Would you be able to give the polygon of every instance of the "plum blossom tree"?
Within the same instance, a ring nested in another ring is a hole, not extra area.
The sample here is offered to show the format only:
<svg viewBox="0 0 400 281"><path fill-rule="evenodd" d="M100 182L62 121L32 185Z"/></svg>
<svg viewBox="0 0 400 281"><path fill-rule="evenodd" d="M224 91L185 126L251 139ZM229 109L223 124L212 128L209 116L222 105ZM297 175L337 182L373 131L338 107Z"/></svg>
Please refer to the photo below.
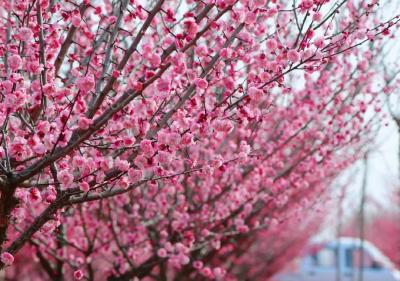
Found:
<svg viewBox="0 0 400 281"><path fill-rule="evenodd" d="M317 227L322 215L315 214L329 196L329 185L339 173L363 154L377 126L381 103L378 94L382 89L372 81L381 74L373 68L383 42L392 38L392 30L398 27L399 15L380 21L376 15L379 5L378 1L280 0L160 0L154 1L126 0L112 1L0 0L0 112L0 192L0 218L1 268L7 267L8 278L15 280L205 280L243 280L261 270L266 279L276 272ZM375 109L374 119L365 115L369 108Z"/></svg>

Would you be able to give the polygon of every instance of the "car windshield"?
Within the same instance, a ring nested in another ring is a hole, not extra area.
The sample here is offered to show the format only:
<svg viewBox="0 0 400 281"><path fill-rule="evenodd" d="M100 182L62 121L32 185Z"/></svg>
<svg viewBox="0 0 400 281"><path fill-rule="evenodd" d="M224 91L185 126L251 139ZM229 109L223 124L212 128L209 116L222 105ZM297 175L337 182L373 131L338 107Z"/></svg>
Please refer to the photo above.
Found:
<svg viewBox="0 0 400 281"><path fill-rule="evenodd" d="M377 262L382 266L387 268L394 269L395 267L393 263L378 249L370 243L368 242L366 242L364 243L366 251L368 251L376 262Z"/></svg>
<svg viewBox="0 0 400 281"><path fill-rule="evenodd" d="M349 249L349 253L346 249L345 254L345 260L346 266L351 267L356 266L354 267L359 267L361 262L360 248L362 243L364 249L365 249L364 253L363 262L365 267L370 267L374 268L383 267L392 269L395 268L389 259L384 255L374 246L370 242L366 241L361 242L361 240L352 238L342 238L332 244L338 247L344 247ZM353 256L352 251L355 251Z"/></svg>
<svg viewBox="0 0 400 281"><path fill-rule="evenodd" d="M354 267L358 268L361 267L375 269L373 268L378 269L382 267L379 262L378 262L374 259L372 255L370 255L368 251L362 251L360 247L355 247L353 248L349 248L345 249L345 265L350 268Z"/></svg>

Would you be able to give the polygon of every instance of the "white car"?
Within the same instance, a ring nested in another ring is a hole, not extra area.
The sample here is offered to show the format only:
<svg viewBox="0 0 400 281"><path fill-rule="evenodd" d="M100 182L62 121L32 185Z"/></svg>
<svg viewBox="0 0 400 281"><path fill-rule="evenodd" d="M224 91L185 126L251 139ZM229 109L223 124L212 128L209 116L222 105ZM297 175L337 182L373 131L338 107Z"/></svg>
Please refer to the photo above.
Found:
<svg viewBox="0 0 400 281"><path fill-rule="evenodd" d="M295 263L295 270L291 272L286 272L273 277L277 281L356 281L360 280L367 281L400 281L400 273L390 261L374 246L370 243L366 241L361 242L361 240L352 238L340 238L340 239L324 243L316 244L311 245L305 256L299 259ZM359 274L362 274L362 279L359 278Z"/></svg>

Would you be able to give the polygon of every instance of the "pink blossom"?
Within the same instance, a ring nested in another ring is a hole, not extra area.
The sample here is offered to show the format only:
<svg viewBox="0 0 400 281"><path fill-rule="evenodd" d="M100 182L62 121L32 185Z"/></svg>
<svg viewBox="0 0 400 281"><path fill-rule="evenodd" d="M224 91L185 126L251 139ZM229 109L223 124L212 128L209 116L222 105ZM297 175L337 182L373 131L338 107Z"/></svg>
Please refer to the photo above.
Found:
<svg viewBox="0 0 400 281"><path fill-rule="evenodd" d="M170 81L164 78L160 78L157 83L157 89L161 92L169 92L170 90Z"/></svg>
<svg viewBox="0 0 400 281"><path fill-rule="evenodd" d="M22 202L26 203L27 201L28 203L28 192L27 192L24 190L17 189L15 193L15 198L16 198Z"/></svg>
<svg viewBox="0 0 400 281"><path fill-rule="evenodd" d="M135 160L134 163L137 167L141 169L144 169L150 166L149 165L147 158L142 155L138 155Z"/></svg>
<svg viewBox="0 0 400 281"><path fill-rule="evenodd" d="M84 192L88 192L90 189L90 185L85 181L84 181L80 183L79 186L80 190L82 190Z"/></svg>
<svg viewBox="0 0 400 281"><path fill-rule="evenodd" d="M11 146L10 151L11 155L16 155L21 154L24 152L24 148L26 144L26 140L24 138L16 137L12 143Z"/></svg>
<svg viewBox="0 0 400 281"><path fill-rule="evenodd" d="M238 232L243 233L245 233L249 231L249 227L246 225L241 225L237 227Z"/></svg>
<svg viewBox="0 0 400 281"><path fill-rule="evenodd" d="M256 13L252 11L251 11L247 13L246 12L245 22L246 24L251 25L256 23L257 17L257 13Z"/></svg>
<svg viewBox="0 0 400 281"><path fill-rule="evenodd" d="M254 7L259 8L265 8L265 7L267 0L252 0L252 5L253 3Z"/></svg>
<svg viewBox="0 0 400 281"><path fill-rule="evenodd" d="M93 90L95 85L95 81L93 77L89 76L83 76L85 77L80 77L76 79L76 84L78 89L83 92L86 93Z"/></svg>
<svg viewBox="0 0 400 281"><path fill-rule="evenodd" d="M161 61L161 57L157 54L151 54L148 59L152 67L158 67L160 65Z"/></svg>
<svg viewBox="0 0 400 281"><path fill-rule="evenodd" d="M235 0L217 0L217 2L216 2L219 7L225 7L231 5L232 5L237 1Z"/></svg>
<svg viewBox="0 0 400 281"><path fill-rule="evenodd" d="M214 249L219 250L221 247L221 241L219 240L212 240L210 244L211 244L211 245Z"/></svg>
<svg viewBox="0 0 400 281"><path fill-rule="evenodd" d="M162 164L166 165L170 163L171 159L171 154L167 152L163 151L158 151L157 158L160 164Z"/></svg>
<svg viewBox="0 0 400 281"><path fill-rule="evenodd" d="M6 80L4 81L3 81L0 83L2 88L7 92L8 92L8 93L12 91L13 85L13 84L10 80Z"/></svg>
<svg viewBox="0 0 400 281"><path fill-rule="evenodd" d="M22 60L20 56L18 55L13 55L8 58L9 67L14 71L20 68L22 63Z"/></svg>
<svg viewBox="0 0 400 281"><path fill-rule="evenodd" d="M223 81L225 86L227 90L232 90L230 91L234 90L235 85L234 80L230 77L225 77Z"/></svg>
<svg viewBox="0 0 400 281"><path fill-rule="evenodd" d="M319 37L315 39L314 44L317 48L323 48L324 46L324 39L323 37Z"/></svg>
<svg viewBox="0 0 400 281"><path fill-rule="evenodd" d="M56 195L54 194L48 194L45 199L47 203L51 203L55 201L56 199Z"/></svg>
<svg viewBox="0 0 400 281"><path fill-rule="evenodd" d="M113 15L113 16L108 17L107 20L108 23L111 24L115 23L117 19L117 17Z"/></svg>
<svg viewBox="0 0 400 281"><path fill-rule="evenodd" d="M134 169L129 169L128 172L128 176L130 181L133 183L137 182L142 179L143 173L142 175L142 171Z"/></svg>
<svg viewBox="0 0 400 281"><path fill-rule="evenodd" d="M81 280L84 276L83 272L81 270L78 270L74 271L74 278L77 280Z"/></svg>
<svg viewBox="0 0 400 281"><path fill-rule="evenodd" d="M188 35L193 36L195 36L198 31L199 28L194 18L190 17L192 18L187 18L183 23L185 27L185 29Z"/></svg>
<svg viewBox="0 0 400 281"><path fill-rule="evenodd" d="M354 33L354 38L357 39L361 40L365 38L367 34L368 31L364 29L360 30L358 30L358 31Z"/></svg>
<svg viewBox="0 0 400 281"><path fill-rule="evenodd" d="M260 101L260 100L262 97L264 93L263 92L263 91L255 87L250 87L248 90L248 94L250 97L252 99L256 101Z"/></svg>
<svg viewBox="0 0 400 281"><path fill-rule="evenodd" d="M130 183L129 183L127 178L125 177L121 177L118 182L118 186L122 189L128 189L130 187Z"/></svg>
<svg viewBox="0 0 400 281"><path fill-rule="evenodd" d="M48 83L43 86L43 92L46 96L50 97L54 95L56 91L55 85L50 83Z"/></svg>
<svg viewBox="0 0 400 281"><path fill-rule="evenodd" d="M25 104L26 100L26 94L23 92L19 90L15 90L14 93L7 95L5 100L4 102L5 106L6 104L10 109L17 110Z"/></svg>
<svg viewBox="0 0 400 281"><path fill-rule="evenodd" d="M204 237L206 237L210 235L210 231L207 229L205 228L201 230L201 235Z"/></svg>
<svg viewBox="0 0 400 281"><path fill-rule="evenodd" d="M101 6L99 6L95 7L95 9L94 14L99 15L102 13L102 9Z"/></svg>
<svg viewBox="0 0 400 281"><path fill-rule="evenodd" d="M81 19L80 15L74 15L71 20L72 25L75 27L79 27L81 20Z"/></svg>
<svg viewBox="0 0 400 281"><path fill-rule="evenodd" d="M31 29L27 27L21 27L19 30L18 35L20 39L21 40L25 42L26 42L30 41L33 37L33 33Z"/></svg>
<svg viewBox="0 0 400 281"><path fill-rule="evenodd" d="M187 255L181 254L178 256L180 264L182 265L186 265L190 263L190 259Z"/></svg>
<svg viewBox="0 0 400 281"><path fill-rule="evenodd" d="M193 262L193 267L198 270L202 268L203 268L203 262L198 260L197 260Z"/></svg>
<svg viewBox="0 0 400 281"><path fill-rule="evenodd" d="M205 79L197 78L195 81L196 88L197 87L201 89L206 89L208 87L208 83Z"/></svg>
<svg viewBox="0 0 400 281"><path fill-rule="evenodd" d="M42 198L41 195L40 191L37 188L33 187L35 188L31 188L29 192L29 201L33 203L35 203L40 202Z"/></svg>
<svg viewBox="0 0 400 281"><path fill-rule="evenodd" d="M273 51L277 49L278 45L277 41L275 39L271 38L271 39L266 40L266 45L269 50Z"/></svg>
<svg viewBox="0 0 400 281"><path fill-rule="evenodd" d="M288 59L292 62L296 62L300 60L300 56L298 52L296 50L292 49L293 50L289 50L287 54Z"/></svg>
<svg viewBox="0 0 400 281"><path fill-rule="evenodd" d="M208 278L212 278L213 277L213 273L211 269L209 267L205 267L201 269L201 274Z"/></svg>
<svg viewBox="0 0 400 281"><path fill-rule="evenodd" d="M160 258L164 258L167 257L167 251L163 248L161 248L157 250L157 254Z"/></svg>
<svg viewBox="0 0 400 281"><path fill-rule="evenodd" d="M140 91L143 89L143 83L137 81L135 77L133 76L131 76L128 80L128 86L129 88L139 92Z"/></svg>
<svg viewBox="0 0 400 281"><path fill-rule="evenodd" d="M115 164L115 168L116 166L120 171L124 171L125 172L129 170L130 166L129 162L127 160L123 160L119 158L117 158L114 163Z"/></svg>
<svg viewBox="0 0 400 281"><path fill-rule="evenodd" d="M78 125L80 129L84 130L88 129L93 122L93 120L91 119L89 119L85 117L80 117L78 121Z"/></svg>
<svg viewBox="0 0 400 281"><path fill-rule="evenodd" d="M233 126L230 121L226 120L218 120L214 122L214 128L215 130L220 132L224 132L228 133L232 131L233 127Z"/></svg>
<svg viewBox="0 0 400 281"><path fill-rule="evenodd" d="M23 208L17 208L13 210L12 215L12 216L17 220L15 221L19 223L23 221L26 216L26 210Z"/></svg>
<svg viewBox="0 0 400 281"><path fill-rule="evenodd" d="M65 186L70 186L73 182L74 178L72 174L67 170L63 170L59 172L57 177L59 182Z"/></svg>
<svg viewBox="0 0 400 281"><path fill-rule="evenodd" d="M43 67L36 61L29 61L27 64L27 70L33 74L37 74L41 72L43 69Z"/></svg>
<svg viewBox="0 0 400 281"><path fill-rule="evenodd" d="M112 75L112 77L117 79L121 74L122 73L118 70L113 70Z"/></svg>
<svg viewBox="0 0 400 281"><path fill-rule="evenodd" d="M5 264L7 266L11 265L12 263L13 265L14 260L14 256L8 252L3 252L0 256L0 258L1 262Z"/></svg>
<svg viewBox="0 0 400 281"><path fill-rule="evenodd" d="M176 20L175 16L175 12L171 9L167 9L166 13L166 17L165 21L168 22L175 22Z"/></svg>
<svg viewBox="0 0 400 281"><path fill-rule="evenodd" d="M182 137L181 144L186 145L194 144L193 143L193 135L189 133L186 134Z"/></svg>
<svg viewBox="0 0 400 281"><path fill-rule="evenodd" d="M313 0L303 0L300 5L300 6L302 9L306 9L307 10L312 8L314 3L313 4Z"/></svg>
<svg viewBox="0 0 400 281"><path fill-rule="evenodd" d="M231 57L233 52L230 48L223 48L222 50L221 48L220 55L220 56L226 59Z"/></svg>
<svg viewBox="0 0 400 281"><path fill-rule="evenodd" d="M315 12L313 16L313 20L317 22L320 22L322 18L322 14L319 12Z"/></svg>
<svg viewBox="0 0 400 281"><path fill-rule="evenodd" d="M268 17L272 17L276 15L278 13L278 9L275 7L273 7L267 10L267 15Z"/></svg>
<svg viewBox="0 0 400 281"><path fill-rule="evenodd" d="M195 54L200 57L203 57L207 55L208 54L208 50L207 46L203 45L199 45L201 46L196 46L195 50Z"/></svg>
<svg viewBox="0 0 400 281"><path fill-rule="evenodd" d="M177 132L170 132L166 130L164 130L160 132L158 136L158 140L160 144L164 144L173 147L179 146L181 143L181 139L182 139L181 135Z"/></svg>
<svg viewBox="0 0 400 281"><path fill-rule="evenodd" d="M146 139L141 141L140 146L141 149L144 154L144 155L148 156L152 156L154 154L154 150L152 145L152 141Z"/></svg>
<svg viewBox="0 0 400 281"><path fill-rule="evenodd" d="M224 276L225 276L226 272L223 268L219 267L217 267L213 269L213 271L214 275L217 280L223 280Z"/></svg>
<svg viewBox="0 0 400 281"><path fill-rule="evenodd" d="M43 233L49 233L55 230L55 229L58 225L58 222L54 220L53 220L46 222L40 230Z"/></svg>

